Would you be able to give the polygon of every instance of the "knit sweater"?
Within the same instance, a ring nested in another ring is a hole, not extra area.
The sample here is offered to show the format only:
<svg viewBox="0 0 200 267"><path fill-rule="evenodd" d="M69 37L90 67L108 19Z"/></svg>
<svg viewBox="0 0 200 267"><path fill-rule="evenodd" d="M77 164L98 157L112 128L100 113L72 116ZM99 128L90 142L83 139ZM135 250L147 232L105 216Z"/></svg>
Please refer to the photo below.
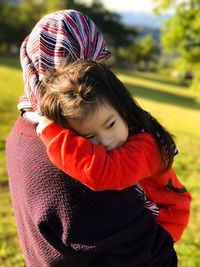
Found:
<svg viewBox="0 0 200 267"><path fill-rule="evenodd" d="M93 145L90 141L83 138L72 131L61 127L51 122L43 131L40 135L47 148L48 155L54 164L92 189L98 191L107 189L120 190L133 185L138 181L146 193L148 198L156 203L159 208L159 215L156 219L172 236L174 241L179 241L188 223L190 212L191 195L180 182L172 168L168 171L163 171L164 166L158 171L161 160L161 156L157 145L151 134L145 132L135 135L130 136L125 144L121 148L113 150L107 153L103 147L98 145Z"/></svg>
<svg viewBox="0 0 200 267"><path fill-rule="evenodd" d="M131 267L138 266L144 267L157 266L173 267L177 266L177 260L171 236L160 226L156 222L151 212L143 208L143 202L139 199L133 186L120 191L109 191L95 192L63 172L52 164L48 157L43 144L36 134L36 124L29 122L20 116L7 139L6 149L10 191L16 220L19 238L24 255L27 267L36 267L56 266L69 267L88 266L92 267L103 266L94 262L98 257L106 262L107 266Z"/></svg>

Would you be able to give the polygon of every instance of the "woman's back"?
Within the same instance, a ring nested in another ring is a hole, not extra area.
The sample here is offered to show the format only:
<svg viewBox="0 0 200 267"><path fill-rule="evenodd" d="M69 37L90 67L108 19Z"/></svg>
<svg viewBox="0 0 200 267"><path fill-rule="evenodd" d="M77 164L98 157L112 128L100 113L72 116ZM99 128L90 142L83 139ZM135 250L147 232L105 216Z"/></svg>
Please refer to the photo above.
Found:
<svg viewBox="0 0 200 267"><path fill-rule="evenodd" d="M137 266L168 266L172 267L177 265L176 255L173 249L173 242L171 237L161 226L157 225L151 213L143 207L143 203L138 197L133 186L121 191L110 191L96 192L91 190L58 169L50 162L43 145L36 133L36 125L21 117L17 121L7 140L7 159L10 188L20 241L26 261L27 266L88 266L98 255L102 255L110 266L132 267ZM94 264L90 266L98 266Z"/></svg>

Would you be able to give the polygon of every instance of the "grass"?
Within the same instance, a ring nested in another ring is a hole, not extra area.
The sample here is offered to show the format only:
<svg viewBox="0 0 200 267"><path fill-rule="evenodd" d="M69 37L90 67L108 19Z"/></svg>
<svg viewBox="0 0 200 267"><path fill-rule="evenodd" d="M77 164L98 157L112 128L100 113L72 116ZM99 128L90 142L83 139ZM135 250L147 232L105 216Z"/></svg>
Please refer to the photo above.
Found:
<svg viewBox="0 0 200 267"><path fill-rule="evenodd" d="M190 191L193 197L190 222L184 233L182 240L175 245L179 260L179 267L196 267L200 266L200 227L199 223L200 219L200 183L197 182L200 175L200 159L199 155L200 147L200 95L192 92L185 86L180 85L174 80L168 77L150 73L141 73L129 71L116 70L117 75L125 84L141 106L151 112L170 132L174 134L179 151L179 155L175 157L174 168L179 178ZM23 92L23 84L21 70L17 59L5 58L0 58L0 93L1 97L0 104L0 204L0 267L24 267L25 265L19 244L8 186L5 155L5 143L7 136L13 125L18 115L17 107L18 98Z"/></svg>
<svg viewBox="0 0 200 267"><path fill-rule="evenodd" d="M1 115L0 122L0 177L1 185L7 185L7 172L5 166L6 161L5 160L5 141L7 136L13 125L13 124L19 113L16 107L18 102L18 98L22 95L23 91L23 83L21 70L19 62L17 58L10 58L0 57L0 93L1 97L0 104L0 117Z"/></svg>
<svg viewBox="0 0 200 267"><path fill-rule="evenodd" d="M24 259L21 251L18 239L14 216L9 192L8 187L8 179L6 167L5 148L5 144L7 136L11 129L19 113L16 107L18 102L18 99L23 92L23 83L21 70L19 62L17 58L12 58L0 57L0 93L1 97L0 104L0 267L25 267Z"/></svg>

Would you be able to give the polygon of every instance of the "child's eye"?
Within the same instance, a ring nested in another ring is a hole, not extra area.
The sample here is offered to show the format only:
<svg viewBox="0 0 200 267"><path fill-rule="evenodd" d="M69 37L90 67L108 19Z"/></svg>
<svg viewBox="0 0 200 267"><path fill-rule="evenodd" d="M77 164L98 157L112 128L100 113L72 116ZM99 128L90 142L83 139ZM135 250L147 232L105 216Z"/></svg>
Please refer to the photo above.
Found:
<svg viewBox="0 0 200 267"><path fill-rule="evenodd" d="M88 139L92 139L96 136L93 135L92 136L86 137L84 138Z"/></svg>
<svg viewBox="0 0 200 267"><path fill-rule="evenodd" d="M113 127L116 121L114 121L106 128L108 129Z"/></svg>

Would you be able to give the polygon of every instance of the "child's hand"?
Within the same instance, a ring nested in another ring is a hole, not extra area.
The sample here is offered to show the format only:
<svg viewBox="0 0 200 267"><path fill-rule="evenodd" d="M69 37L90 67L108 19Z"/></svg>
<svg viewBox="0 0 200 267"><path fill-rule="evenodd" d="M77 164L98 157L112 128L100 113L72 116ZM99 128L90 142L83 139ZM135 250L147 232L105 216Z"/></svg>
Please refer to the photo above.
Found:
<svg viewBox="0 0 200 267"><path fill-rule="evenodd" d="M53 122L44 116L38 116L38 121L39 123L36 130L38 135L40 135L44 128L45 128L51 123Z"/></svg>

